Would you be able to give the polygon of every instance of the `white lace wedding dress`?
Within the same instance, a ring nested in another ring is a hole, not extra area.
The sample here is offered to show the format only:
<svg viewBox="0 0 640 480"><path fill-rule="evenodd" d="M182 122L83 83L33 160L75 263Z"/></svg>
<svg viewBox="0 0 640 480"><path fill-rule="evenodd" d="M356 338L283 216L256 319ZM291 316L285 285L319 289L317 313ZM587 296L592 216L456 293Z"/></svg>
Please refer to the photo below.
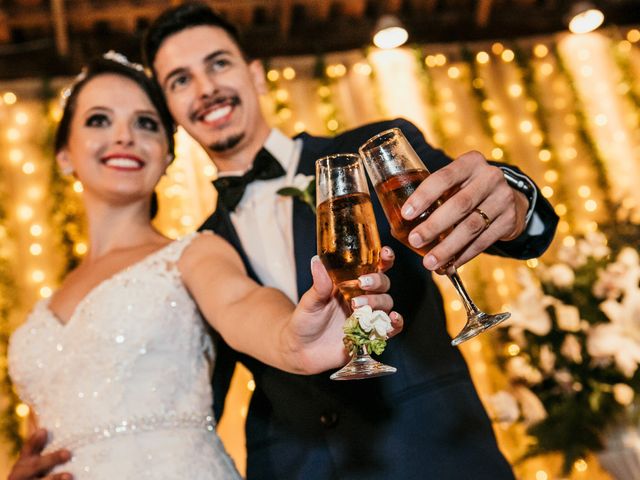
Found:
<svg viewBox="0 0 640 480"><path fill-rule="evenodd" d="M11 376L23 400L32 406L41 426L50 430L50 439L46 452L64 447L72 451L73 459L56 471L70 471L76 480L129 479L241 479L215 432L210 377L214 351L197 308L182 282L176 263L195 233L170 244L99 284L81 301L67 324L63 325L49 309L47 300L39 301L25 323L12 335L9 352L9 365Z"/></svg>

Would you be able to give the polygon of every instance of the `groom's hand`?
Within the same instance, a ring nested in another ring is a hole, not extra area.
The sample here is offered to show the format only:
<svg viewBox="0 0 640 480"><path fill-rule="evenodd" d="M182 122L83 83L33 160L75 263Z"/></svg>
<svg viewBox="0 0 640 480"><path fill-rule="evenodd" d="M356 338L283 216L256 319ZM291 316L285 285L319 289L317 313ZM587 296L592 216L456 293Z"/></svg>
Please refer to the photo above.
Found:
<svg viewBox="0 0 640 480"><path fill-rule="evenodd" d="M47 431L43 429L38 429L25 443L21 451L18 459L8 477L8 480L33 480L37 479L56 480L72 480L72 475L68 473L62 473L50 474L51 470L58 465L63 464L70 460L71 456L70 452L63 449L44 455L41 455L47 440Z"/></svg>

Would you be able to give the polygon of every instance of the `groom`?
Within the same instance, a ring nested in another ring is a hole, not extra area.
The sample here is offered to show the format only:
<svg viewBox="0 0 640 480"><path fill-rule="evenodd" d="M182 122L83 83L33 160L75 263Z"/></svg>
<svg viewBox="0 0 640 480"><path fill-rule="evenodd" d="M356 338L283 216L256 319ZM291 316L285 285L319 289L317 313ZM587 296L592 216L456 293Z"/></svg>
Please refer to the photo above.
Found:
<svg viewBox="0 0 640 480"><path fill-rule="evenodd" d="M425 258L423 267L419 257L389 236L389 228L377 200L373 199L382 242L393 247L397 256L390 274L395 308L405 316L404 333L390 342L381 360L398 368L398 374L359 382L331 382L327 373L309 378L284 373L220 346L214 378L216 411L220 413L235 360L243 362L253 373L256 385L246 423L248 479L485 479L497 480L514 478L509 466L497 448L490 423L477 396L461 354L449 342L441 297L429 273L456 256L460 265L488 248L492 254L521 258L537 257L545 251L553 236L558 218L532 182L514 167L496 168L477 153L469 153L453 161L427 144L421 133L410 123L400 119L367 125L329 139L304 134L292 139L268 125L260 110L259 95L267 90L261 63L245 56L236 29L204 4L188 3L166 11L150 27L144 41L144 58L161 86L174 119L204 147L218 168L219 178L214 182L220 196L215 213L201 226L223 235L240 253L250 273L261 283L281 289L294 300L311 285L307 266L316 249L314 213L302 200L279 197L277 190L292 183L296 174L313 175L315 159L337 152L353 152L370 137L389 128L400 127L431 172L440 171L426 179L409 203L417 213L426 209L438 193L459 187L459 192L434 215L414 230L413 245L425 244L455 223L455 231Z"/></svg>

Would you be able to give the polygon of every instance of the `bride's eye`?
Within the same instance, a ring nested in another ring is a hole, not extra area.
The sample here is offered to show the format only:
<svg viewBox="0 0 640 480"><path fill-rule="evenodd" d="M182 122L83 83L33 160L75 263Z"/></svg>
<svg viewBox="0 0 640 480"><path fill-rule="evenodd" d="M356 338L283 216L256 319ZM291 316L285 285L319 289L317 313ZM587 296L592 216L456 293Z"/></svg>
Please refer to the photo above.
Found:
<svg viewBox="0 0 640 480"><path fill-rule="evenodd" d="M149 131L155 132L159 131L159 123L156 119L149 116L144 115L137 118L136 126Z"/></svg>
<svg viewBox="0 0 640 480"><path fill-rule="evenodd" d="M111 122L109 118L106 114L99 113L90 115L85 122L85 126L90 127L102 127L109 126Z"/></svg>

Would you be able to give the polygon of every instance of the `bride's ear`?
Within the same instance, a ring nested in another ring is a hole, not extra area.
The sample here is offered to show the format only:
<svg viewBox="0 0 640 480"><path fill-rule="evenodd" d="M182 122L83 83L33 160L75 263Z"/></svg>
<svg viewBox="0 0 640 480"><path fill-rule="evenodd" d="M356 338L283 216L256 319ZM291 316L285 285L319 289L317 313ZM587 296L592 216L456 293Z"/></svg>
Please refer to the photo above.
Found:
<svg viewBox="0 0 640 480"><path fill-rule="evenodd" d="M59 151L56 155L56 161L61 171L64 175L70 175L74 173L74 169L69 157L69 155L66 149L64 149Z"/></svg>

